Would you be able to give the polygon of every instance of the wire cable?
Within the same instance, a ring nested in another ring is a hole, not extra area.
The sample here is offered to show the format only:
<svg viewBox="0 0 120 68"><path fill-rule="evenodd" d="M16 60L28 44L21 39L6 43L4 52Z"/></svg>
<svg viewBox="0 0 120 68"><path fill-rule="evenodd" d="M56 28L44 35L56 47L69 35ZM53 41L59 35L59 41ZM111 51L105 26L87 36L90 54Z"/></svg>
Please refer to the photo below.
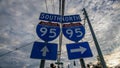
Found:
<svg viewBox="0 0 120 68"><path fill-rule="evenodd" d="M0 57L6 56L7 55L13 52L15 52L15 51L25 47L29 46L29 45L34 43L34 41L31 42L26 44L14 49L14 50L8 52L0 55ZM39 40L39 39L38 38L38 40ZM37 41L37 40L36 39L36 41Z"/></svg>
<svg viewBox="0 0 120 68"><path fill-rule="evenodd" d="M53 13L55 13L55 9L54 0L51 0L52 8Z"/></svg>
<svg viewBox="0 0 120 68"><path fill-rule="evenodd" d="M45 0L46 11L48 12L47 0Z"/></svg>

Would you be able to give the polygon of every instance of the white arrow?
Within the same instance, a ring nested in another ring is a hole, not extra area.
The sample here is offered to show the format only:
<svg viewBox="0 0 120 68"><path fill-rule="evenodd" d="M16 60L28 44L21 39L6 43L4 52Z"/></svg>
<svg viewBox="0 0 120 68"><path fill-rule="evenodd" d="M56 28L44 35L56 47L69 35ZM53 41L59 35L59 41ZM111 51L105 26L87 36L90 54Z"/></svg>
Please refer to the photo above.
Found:
<svg viewBox="0 0 120 68"><path fill-rule="evenodd" d="M42 53L43 51L42 56L46 56L46 53L50 51L48 50L47 46L46 46L42 48L41 51Z"/></svg>
<svg viewBox="0 0 120 68"><path fill-rule="evenodd" d="M87 49L81 46L77 49L71 49L70 51L71 53L76 52L81 52L82 55Z"/></svg>

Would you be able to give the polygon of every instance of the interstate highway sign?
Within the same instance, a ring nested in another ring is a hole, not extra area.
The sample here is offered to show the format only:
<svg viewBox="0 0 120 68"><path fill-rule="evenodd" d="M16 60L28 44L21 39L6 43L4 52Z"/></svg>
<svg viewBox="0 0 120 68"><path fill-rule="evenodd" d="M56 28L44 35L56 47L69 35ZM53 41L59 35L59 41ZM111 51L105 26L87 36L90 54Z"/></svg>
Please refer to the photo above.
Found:
<svg viewBox="0 0 120 68"><path fill-rule="evenodd" d="M82 43L77 43L67 44L66 48L67 47L68 58L71 60L72 59L77 59L81 58L92 57L93 56L90 48L88 42L80 42Z"/></svg>
<svg viewBox="0 0 120 68"><path fill-rule="evenodd" d="M48 43L38 42L34 42L33 48L31 54L30 58L39 59L53 60L56 60L57 58L57 51L58 45L54 43Z"/></svg>
<svg viewBox="0 0 120 68"><path fill-rule="evenodd" d="M60 32L60 27L58 23L45 22L41 21L37 26L36 30L38 37L39 37L43 40L47 42L50 41L54 40L55 39L59 36Z"/></svg>
<svg viewBox="0 0 120 68"><path fill-rule="evenodd" d="M43 13L41 13L39 19L39 20L43 20L52 22L56 22L65 23L74 22L81 21L81 20L80 16L76 14L77 15L73 15L63 16L55 14Z"/></svg>
<svg viewBox="0 0 120 68"><path fill-rule="evenodd" d="M65 23L67 24L63 24L62 27L63 27L62 30L63 33L66 38L72 41L78 42L79 41L83 38L85 34L85 30L84 26L80 23Z"/></svg>

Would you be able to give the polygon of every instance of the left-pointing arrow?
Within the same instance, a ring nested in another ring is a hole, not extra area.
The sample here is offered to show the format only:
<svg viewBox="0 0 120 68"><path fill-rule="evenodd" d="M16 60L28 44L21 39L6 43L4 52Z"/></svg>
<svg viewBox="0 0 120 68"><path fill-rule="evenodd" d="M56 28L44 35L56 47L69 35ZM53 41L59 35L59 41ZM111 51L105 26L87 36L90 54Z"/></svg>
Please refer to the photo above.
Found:
<svg viewBox="0 0 120 68"><path fill-rule="evenodd" d="M48 48L46 47L48 46L44 46L41 50L42 53L43 51L42 56L46 56L47 52L49 52Z"/></svg>

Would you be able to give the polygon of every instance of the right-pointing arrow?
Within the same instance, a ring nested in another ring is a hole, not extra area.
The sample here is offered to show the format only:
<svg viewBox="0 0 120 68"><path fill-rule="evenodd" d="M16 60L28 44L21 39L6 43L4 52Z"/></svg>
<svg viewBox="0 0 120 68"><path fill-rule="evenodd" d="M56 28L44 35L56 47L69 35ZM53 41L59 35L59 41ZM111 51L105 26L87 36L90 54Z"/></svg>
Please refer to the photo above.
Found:
<svg viewBox="0 0 120 68"><path fill-rule="evenodd" d="M79 48L75 49L71 49L70 51L71 53L76 52L81 52L82 55L87 49L81 46Z"/></svg>

